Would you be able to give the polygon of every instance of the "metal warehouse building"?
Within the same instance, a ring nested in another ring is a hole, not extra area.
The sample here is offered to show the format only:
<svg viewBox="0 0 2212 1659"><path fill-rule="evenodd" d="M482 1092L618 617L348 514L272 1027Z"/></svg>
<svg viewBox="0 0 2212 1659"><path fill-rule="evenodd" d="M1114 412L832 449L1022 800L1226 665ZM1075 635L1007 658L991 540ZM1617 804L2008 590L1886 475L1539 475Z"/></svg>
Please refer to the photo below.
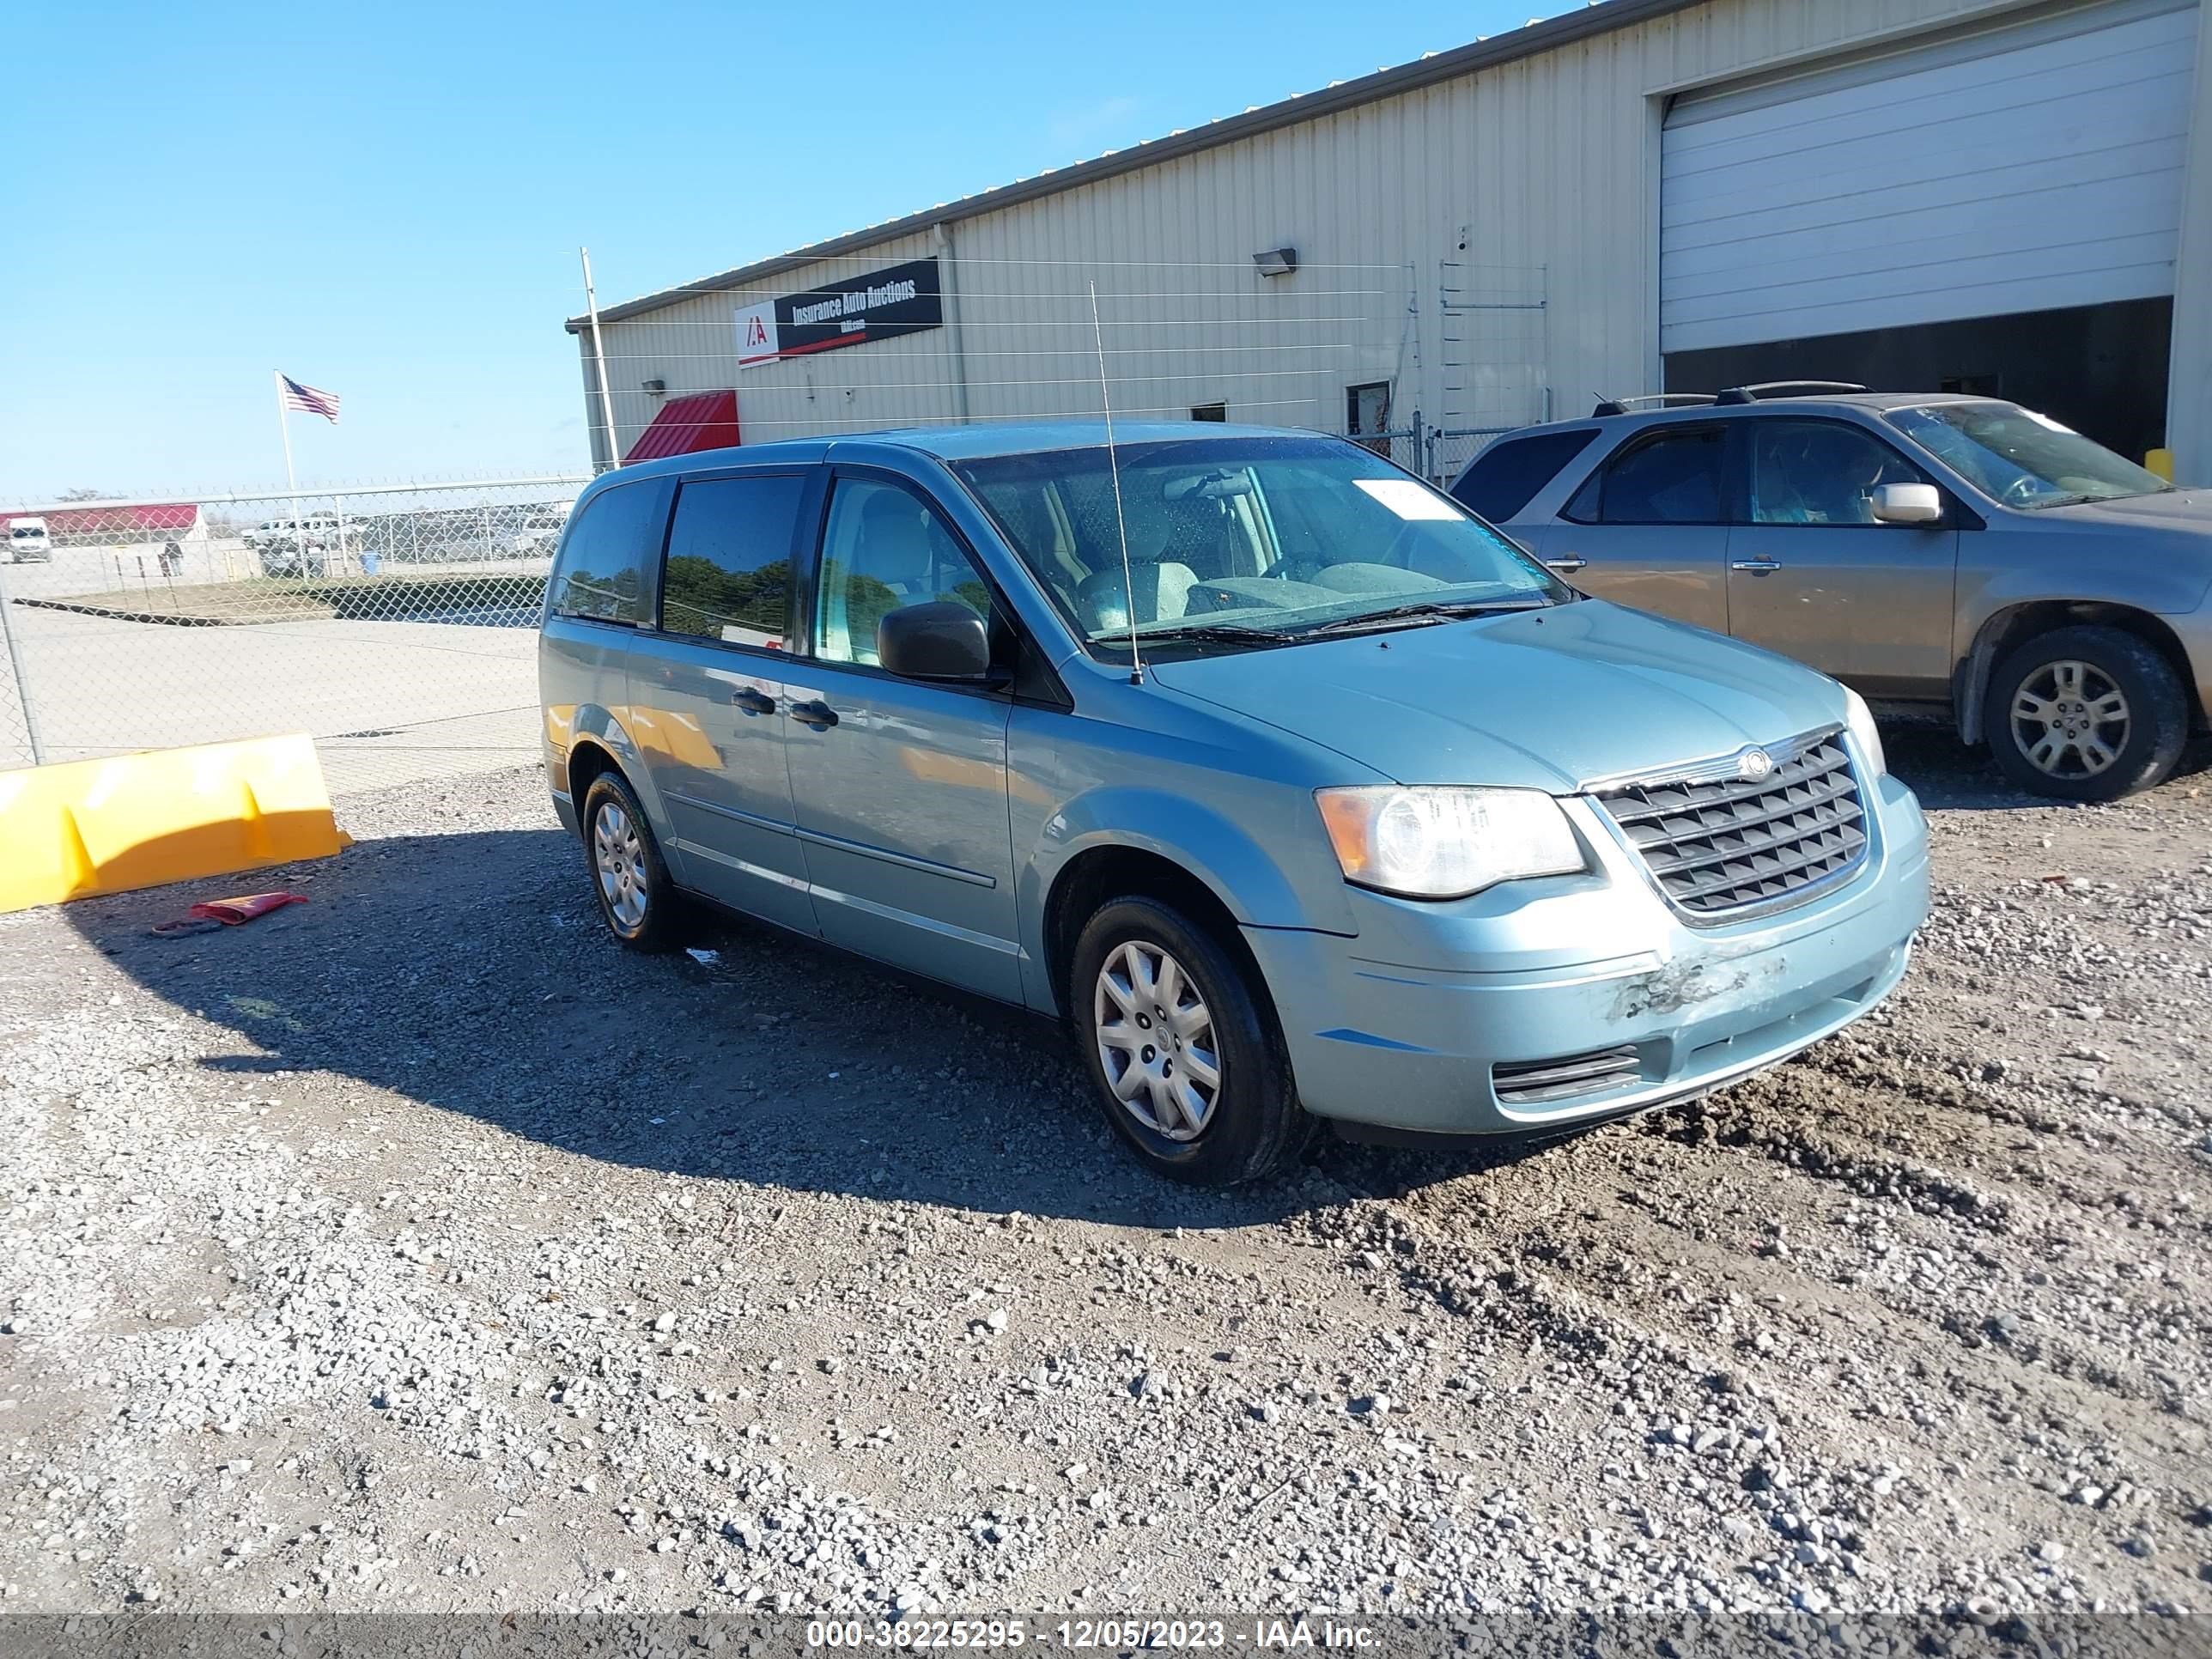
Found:
<svg viewBox="0 0 2212 1659"><path fill-rule="evenodd" d="M793 435L908 423L1098 412L1103 371L1117 413L1255 421L1352 433L1442 475L1498 428L1586 411L1593 397L1806 377L2002 395L2045 410L2133 456L2170 447L2183 482L2212 483L2212 51L2197 0L1605 0L1568 15L608 308L567 324L580 342L596 463Z"/></svg>

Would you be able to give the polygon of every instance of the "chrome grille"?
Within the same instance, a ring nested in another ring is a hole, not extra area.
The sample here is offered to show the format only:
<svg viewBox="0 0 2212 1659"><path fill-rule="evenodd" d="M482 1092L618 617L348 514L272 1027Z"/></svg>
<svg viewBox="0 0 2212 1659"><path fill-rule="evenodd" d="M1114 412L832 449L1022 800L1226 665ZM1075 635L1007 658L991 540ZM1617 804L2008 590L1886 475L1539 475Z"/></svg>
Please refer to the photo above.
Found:
<svg viewBox="0 0 2212 1659"><path fill-rule="evenodd" d="M1632 1043L1574 1055L1531 1061L1502 1062L1493 1066L1492 1087L1498 1100L1508 1104L1534 1104L1607 1091L1641 1079L1641 1061L1638 1049Z"/></svg>
<svg viewBox="0 0 2212 1659"><path fill-rule="evenodd" d="M1643 857L1668 898L1694 918L1720 920L1743 909L1787 902L1794 894L1853 867L1866 852L1864 811L1857 781L1838 734L1831 732L1773 748L1774 767L1767 775L1753 781L1710 767L1601 791L1595 798Z"/></svg>

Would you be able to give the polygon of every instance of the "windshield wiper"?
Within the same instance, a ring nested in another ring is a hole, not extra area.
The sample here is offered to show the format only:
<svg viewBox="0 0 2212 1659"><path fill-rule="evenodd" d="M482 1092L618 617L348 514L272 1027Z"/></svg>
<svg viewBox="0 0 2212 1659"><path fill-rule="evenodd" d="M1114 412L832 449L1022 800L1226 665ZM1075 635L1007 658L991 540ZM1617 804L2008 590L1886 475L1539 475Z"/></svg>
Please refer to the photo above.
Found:
<svg viewBox="0 0 2212 1659"><path fill-rule="evenodd" d="M1401 623L1417 622L1438 623L1475 617L1549 607L1547 600L1513 600L1510 601L1419 601L1318 623L1295 631L1295 637L1304 638L1370 630Z"/></svg>
<svg viewBox="0 0 2212 1659"><path fill-rule="evenodd" d="M1139 629L1137 637L1142 644L1164 641L1278 645L1290 636L1283 631L1231 623L1193 623L1164 629ZM1116 644L1128 636L1125 634L1097 635L1095 643Z"/></svg>

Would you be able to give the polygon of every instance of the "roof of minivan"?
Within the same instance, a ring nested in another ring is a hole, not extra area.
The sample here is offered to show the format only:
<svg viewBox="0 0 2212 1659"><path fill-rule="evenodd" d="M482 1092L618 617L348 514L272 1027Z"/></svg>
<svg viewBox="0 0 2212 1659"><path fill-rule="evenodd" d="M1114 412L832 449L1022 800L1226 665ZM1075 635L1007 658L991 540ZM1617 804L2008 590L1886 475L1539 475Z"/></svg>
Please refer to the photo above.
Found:
<svg viewBox="0 0 2212 1659"><path fill-rule="evenodd" d="M740 464L814 463L867 450L901 448L949 462L1066 449L1104 447L1108 431L1103 420L1024 422L1000 422L888 429L702 451L649 460L617 470L627 479ZM1334 435L1298 428L1187 422L1115 422L1112 432L1116 447L1230 438L1270 439L1322 439Z"/></svg>

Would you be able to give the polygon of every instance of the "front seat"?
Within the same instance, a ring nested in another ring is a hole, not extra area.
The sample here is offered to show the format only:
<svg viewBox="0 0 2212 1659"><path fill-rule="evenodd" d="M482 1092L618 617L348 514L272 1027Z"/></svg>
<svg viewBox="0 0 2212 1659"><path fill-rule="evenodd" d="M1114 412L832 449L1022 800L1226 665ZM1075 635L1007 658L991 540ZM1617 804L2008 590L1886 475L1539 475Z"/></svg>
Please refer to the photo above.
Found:
<svg viewBox="0 0 2212 1659"><path fill-rule="evenodd" d="M1127 629L1131 624L1129 599L1134 599L1135 624L1140 627L1156 621L1178 619L1187 616L1188 596L1200 580L1189 565L1179 562L1139 558L1132 554L1126 583L1119 561L1085 579L1077 592L1085 626L1096 632Z"/></svg>

